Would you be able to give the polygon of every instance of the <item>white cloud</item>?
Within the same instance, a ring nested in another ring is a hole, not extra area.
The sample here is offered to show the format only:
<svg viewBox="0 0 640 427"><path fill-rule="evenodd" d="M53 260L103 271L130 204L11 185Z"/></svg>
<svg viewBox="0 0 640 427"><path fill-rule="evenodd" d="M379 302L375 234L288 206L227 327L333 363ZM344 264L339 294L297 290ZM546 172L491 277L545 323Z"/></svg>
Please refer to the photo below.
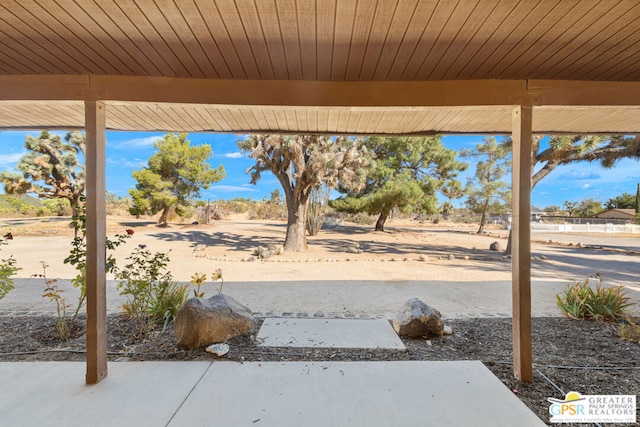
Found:
<svg viewBox="0 0 640 427"><path fill-rule="evenodd" d="M592 187L590 184L585 184L581 186L581 189L588 189Z"/></svg>
<svg viewBox="0 0 640 427"><path fill-rule="evenodd" d="M259 182L264 186L267 185L275 185L279 187L280 183L276 177L272 175L270 171L265 171L261 178Z"/></svg>
<svg viewBox="0 0 640 427"><path fill-rule="evenodd" d="M117 145L120 148L134 148L151 147L159 140L163 138L159 136L150 136L148 137L140 138L136 138L119 142Z"/></svg>
<svg viewBox="0 0 640 427"><path fill-rule="evenodd" d="M249 188L242 186L219 185L218 185L211 187L211 190L218 191L223 193L242 192L255 192L259 191L257 189Z"/></svg>
<svg viewBox="0 0 640 427"><path fill-rule="evenodd" d="M4 154L0 155L0 165L13 165L17 163L22 157L25 153L26 152L15 152L17 153Z"/></svg>
<svg viewBox="0 0 640 427"><path fill-rule="evenodd" d="M122 168L139 168L147 166L147 161L140 159L134 158L130 159L120 158L107 158L106 161L107 165Z"/></svg>
<svg viewBox="0 0 640 427"><path fill-rule="evenodd" d="M574 180L597 180L598 185L608 185L610 189L613 189L613 185L619 186L621 190L631 186L627 183L634 182L639 182L638 171L640 168L640 162L634 159L622 159L611 168L604 168L598 163L592 163L584 162L571 165L559 166L549 177L541 182L565 181Z"/></svg>
<svg viewBox="0 0 640 427"><path fill-rule="evenodd" d="M221 157L226 158L235 159L244 157L242 156L244 155L240 152L234 152L230 153L227 153L221 154Z"/></svg>
<svg viewBox="0 0 640 427"><path fill-rule="evenodd" d="M595 179L599 179L601 175L588 171L582 171L573 169L568 172L560 176L560 179L567 180L580 180Z"/></svg>

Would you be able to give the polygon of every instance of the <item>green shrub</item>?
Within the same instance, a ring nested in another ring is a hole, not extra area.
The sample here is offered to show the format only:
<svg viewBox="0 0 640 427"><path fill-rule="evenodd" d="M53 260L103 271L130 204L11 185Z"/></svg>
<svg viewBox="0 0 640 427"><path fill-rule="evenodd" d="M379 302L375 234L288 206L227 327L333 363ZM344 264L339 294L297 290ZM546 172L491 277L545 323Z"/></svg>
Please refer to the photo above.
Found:
<svg viewBox="0 0 640 427"><path fill-rule="evenodd" d="M361 225L370 225L374 223L375 223L376 219L372 216L368 214L362 212L360 213L347 215L344 219L346 221Z"/></svg>
<svg viewBox="0 0 640 427"><path fill-rule="evenodd" d="M329 209L328 205L331 189L325 183L319 187L311 189L310 198L307 211L306 224L306 230L310 236L316 236L319 232L325 220L325 215Z"/></svg>
<svg viewBox="0 0 640 427"><path fill-rule="evenodd" d="M0 300L10 291L14 288L14 281L12 277L19 269L19 268L15 266L16 261L13 256L9 256L9 258L3 259L0 260Z"/></svg>
<svg viewBox="0 0 640 427"><path fill-rule="evenodd" d="M0 194L0 215L4 217L30 216L34 216L36 211L42 204L42 203L39 199L25 195L18 195Z"/></svg>
<svg viewBox="0 0 640 427"><path fill-rule="evenodd" d="M16 260L10 255L7 259L0 259L0 300L10 291L14 288L14 281L12 277L20 268L15 266Z"/></svg>
<svg viewBox="0 0 640 427"><path fill-rule="evenodd" d="M118 270L115 275L116 279L120 281L118 285L121 295L125 295L129 298L123 305L123 311L136 322L136 332L139 337L146 336L160 321L165 320L165 325L177 314L187 295L187 286L178 285L173 279L171 273L166 269L169 259L167 255L161 252L151 253L144 244L140 244L127 259L129 261L122 270Z"/></svg>
<svg viewBox="0 0 640 427"><path fill-rule="evenodd" d="M61 198L54 199L42 200L42 207L37 210L37 216L67 216L72 214L72 211L70 203L67 199Z"/></svg>
<svg viewBox="0 0 640 427"><path fill-rule="evenodd" d="M588 285L590 278L586 278L583 282L576 282L568 284L561 294L556 295L557 303L560 309L566 316L577 319L588 319L610 321L618 321L624 318L626 309L632 305L624 290L621 286L616 287L604 288L601 285L601 279L597 277L598 282L595 289Z"/></svg>
<svg viewBox="0 0 640 427"><path fill-rule="evenodd" d="M154 320L154 323L161 320L163 321L163 327L162 331L164 332L169 323L174 320L187 297L189 288L188 284L180 284L176 281L166 280L161 280L158 284L155 294L155 298L150 307L150 319Z"/></svg>
<svg viewBox="0 0 640 427"><path fill-rule="evenodd" d="M55 327L57 334L62 341L68 340L72 331L74 322L81 304L78 305L78 308L71 318L69 314L71 306L67 304L63 296L64 290L59 288L57 283L58 279L48 279L46 273L48 266L47 262L41 261L43 271L42 274L34 274L33 277L41 277L45 283L45 289L42 296L49 299L52 302L56 304L57 314L57 319ZM84 299L84 295L80 297Z"/></svg>
<svg viewBox="0 0 640 427"><path fill-rule="evenodd" d="M71 311L71 307L65 300L62 294L64 290L58 288L56 279L51 280L47 278L46 273L48 266L46 262L41 261L43 270L42 274L36 274L32 277L42 277L45 283L45 292L42 296L56 304L58 319L56 325L56 330L60 339L64 341L69 339L79 313L86 303L86 214L85 200L83 196L71 223L75 236L72 241L69 256L62 262L72 265L77 272L75 277L71 279L71 285L80 291L75 309ZM132 229L126 229L124 234L116 234L113 239L107 238L105 242L107 254L105 269L108 274L116 269L116 259L111 252L124 243L135 233Z"/></svg>
<svg viewBox="0 0 640 427"><path fill-rule="evenodd" d="M248 212L253 202L249 199L243 198L235 198L235 199L215 201L212 204L217 207L223 212L233 213L236 214Z"/></svg>
<svg viewBox="0 0 640 427"><path fill-rule="evenodd" d="M632 318L628 317L624 321L619 324L618 331L621 338L625 340L635 342L640 344L640 326Z"/></svg>
<svg viewBox="0 0 640 427"><path fill-rule="evenodd" d="M273 219L282 219L287 217L286 205L280 201L279 197L273 198L272 199L254 200L243 198L239 198L228 200L223 200L212 202L213 209L225 215L247 213L248 218L252 220Z"/></svg>
<svg viewBox="0 0 640 427"><path fill-rule="evenodd" d="M0 300L10 291L14 288L14 281L12 277L20 268L15 266L16 261L12 255L5 259L0 259ZM8 240L14 239L11 233L7 233L0 241L0 246L8 244Z"/></svg>
<svg viewBox="0 0 640 427"><path fill-rule="evenodd" d="M268 202L254 202L252 207L249 208L247 218L253 220L264 220L281 219L286 218L286 207L281 204L276 204Z"/></svg>

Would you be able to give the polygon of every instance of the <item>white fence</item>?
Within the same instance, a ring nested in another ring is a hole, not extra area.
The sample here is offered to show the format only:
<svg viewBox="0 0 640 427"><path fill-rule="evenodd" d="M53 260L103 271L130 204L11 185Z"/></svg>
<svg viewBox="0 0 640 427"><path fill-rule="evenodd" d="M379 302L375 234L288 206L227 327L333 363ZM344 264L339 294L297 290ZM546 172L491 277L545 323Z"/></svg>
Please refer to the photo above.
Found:
<svg viewBox="0 0 640 427"><path fill-rule="evenodd" d="M632 224L613 224L609 223L603 224L572 224L568 223L560 224L554 224L535 222L531 222L531 232L537 232L584 233L607 233L636 234L640 234L640 225Z"/></svg>

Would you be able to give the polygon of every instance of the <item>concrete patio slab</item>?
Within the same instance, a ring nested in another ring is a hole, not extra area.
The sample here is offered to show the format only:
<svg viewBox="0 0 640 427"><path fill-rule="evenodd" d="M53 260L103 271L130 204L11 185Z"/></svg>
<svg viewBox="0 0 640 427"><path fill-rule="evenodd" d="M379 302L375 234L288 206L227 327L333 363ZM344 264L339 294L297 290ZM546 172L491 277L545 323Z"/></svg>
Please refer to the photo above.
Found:
<svg viewBox="0 0 640 427"><path fill-rule="evenodd" d="M248 363L242 364L214 363L169 425L174 426L306 426L404 426L545 426L542 422L479 361L456 362L330 362Z"/></svg>
<svg viewBox="0 0 640 427"><path fill-rule="evenodd" d="M110 374L104 381L91 387L84 384L84 362L0 362L0 424L10 426L84 426L133 426L205 426L209 427L276 426L406 426L541 426L545 425L479 361L455 362L254 362L241 364L230 362L122 362L109 364Z"/></svg>
<svg viewBox="0 0 640 427"><path fill-rule="evenodd" d="M283 347L314 347L337 348L379 348L404 350L405 346L387 320L383 319L310 319L288 318L268 318L265 319L257 336L258 346Z"/></svg>
<svg viewBox="0 0 640 427"><path fill-rule="evenodd" d="M147 362L109 363L109 377L97 385L86 386L84 382L85 364L80 362L0 362L0 424L6 426L164 426L171 418L209 367L211 362Z"/></svg>

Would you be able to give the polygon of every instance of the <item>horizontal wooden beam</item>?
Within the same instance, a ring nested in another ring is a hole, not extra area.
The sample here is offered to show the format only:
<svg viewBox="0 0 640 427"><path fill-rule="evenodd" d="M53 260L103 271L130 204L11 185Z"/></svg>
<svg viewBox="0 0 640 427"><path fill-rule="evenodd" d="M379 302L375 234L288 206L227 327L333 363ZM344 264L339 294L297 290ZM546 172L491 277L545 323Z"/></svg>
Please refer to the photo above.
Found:
<svg viewBox="0 0 640 427"><path fill-rule="evenodd" d="M83 126L83 106L86 101L103 101L107 109L107 128L121 130L172 130L222 132L317 132L331 134L399 134L414 135L457 133L506 134L512 132L509 116L515 105L533 106L533 132L537 134L614 133L631 134L640 132L640 82L606 82L477 80L471 81L379 82L283 81L219 80L114 76L23 75L19 76L0 76L0 129L53 128L71 129ZM298 127L288 124L283 128L273 118L268 124L250 119L257 117L280 117L284 114L294 115L302 112L313 119L297 121ZM384 113L387 120L401 120L405 116L414 121L386 126L371 125ZM326 117L337 116L358 120L358 126L327 122Z"/></svg>
<svg viewBox="0 0 640 427"><path fill-rule="evenodd" d="M553 80L480 80L434 81L355 81L350 82L282 80L225 80L124 76L74 75L26 75L0 76L0 101L21 100L86 100L208 104L341 107L430 106L513 106L517 105L596 106L623 106L640 105L640 82L559 81Z"/></svg>
<svg viewBox="0 0 640 427"><path fill-rule="evenodd" d="M5 101L77 101L94 100L90 90L90 76L86 75L2 75L0 78L0 100Z"/></svg>
<svg viewBox="0 0 640 427"><path fill-rule="evenodd" d="M541 106L640 106L640 82L634 82L622 81L618 82L600 81L571 81L549 80L528 80L526 92L530 105Z"/></svg>
<svg viewBox="0 0 640 427"><path fill-rule="evenodd" d="M526 81L502 80L426 81L421 82L403 81L338 82L330 81L268 80L220 80L154 77L81 75L74 76L62 75L21 75L17 76L0 76L0 100L87 100L209 104L340 107L351 106L377 107L392 106L449 106L514 105L526 103Z"/></svg>

